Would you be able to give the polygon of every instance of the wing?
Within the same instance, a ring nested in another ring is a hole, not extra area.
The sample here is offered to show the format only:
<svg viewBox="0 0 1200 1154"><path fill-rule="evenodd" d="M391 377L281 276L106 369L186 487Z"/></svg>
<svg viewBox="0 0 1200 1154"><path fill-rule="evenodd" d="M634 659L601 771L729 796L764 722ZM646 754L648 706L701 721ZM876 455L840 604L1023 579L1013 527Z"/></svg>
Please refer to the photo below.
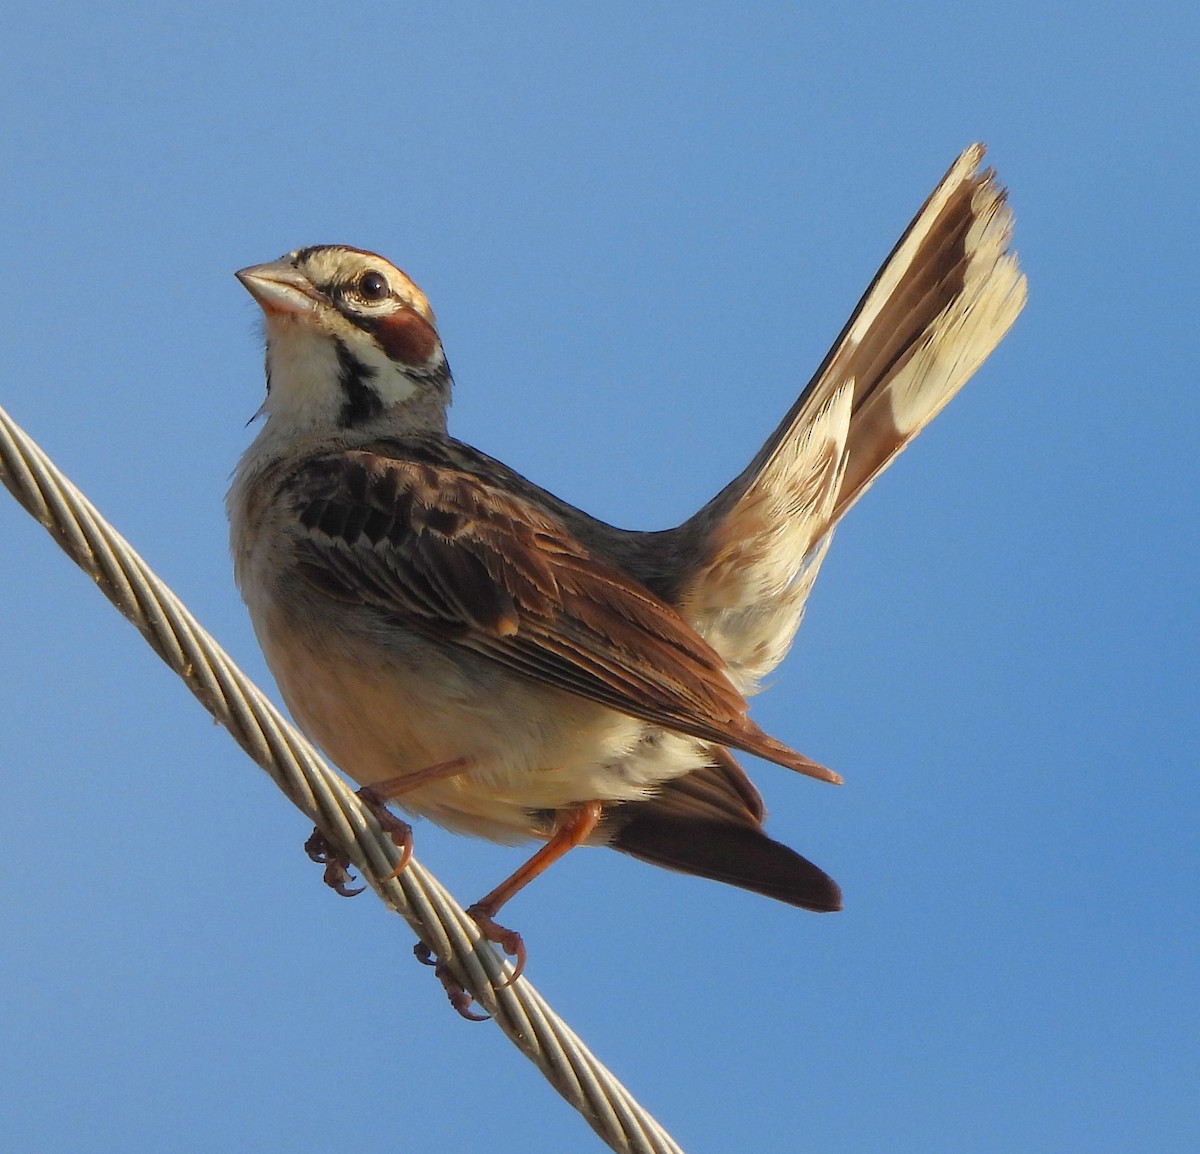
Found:
<svg viewBox="0 0 1200 1154"><path fill-rule="evenodd" d="M1025 303L1026 283L1010 246L1012 216L993 170L980 170L984 149L978 143L962 153L916 216L866 292L812 380L748 468L684 528L703 541L692 581L677 598L683 613L728 661L745 692L784 656L828 543L830 530L873 481L955 395L1007 332Z"/></svg>
<svg viewBox="0 0 1200 1154"><path fill-rule="evenodd" d="M766 734L748 718L746 702L727 677L723 659L669 606L620 569L585 549L560 523L531 502L466 471L362 451L349 451L316 458L294 476L286 498L299 535L297 561L301 576L329 596L370 609L440 641L473 650L526 676L664 727L716 743L732 745L827 781L839 778Z"/></svg>

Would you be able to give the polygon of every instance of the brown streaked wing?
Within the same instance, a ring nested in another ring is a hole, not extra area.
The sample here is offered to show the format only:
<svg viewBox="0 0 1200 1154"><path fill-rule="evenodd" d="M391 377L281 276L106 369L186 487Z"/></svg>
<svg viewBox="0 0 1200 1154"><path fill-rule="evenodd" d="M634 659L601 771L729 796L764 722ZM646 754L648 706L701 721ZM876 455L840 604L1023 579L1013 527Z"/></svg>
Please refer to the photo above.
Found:
<svg viewBox="0 0 1200 1154"><path fill-rule="evenodd" d="M318 457L299 471L289 486L290 502L302 532L298 571L326 594L375 608L432 637L475 650L530 677L673 730L747 750L794 769L834 781L837 777L768 736L746 716L747 704L726 676L722 658L671 608L618 568L591 553L560 524L527 500L461 471L358 450Z"/></svg>

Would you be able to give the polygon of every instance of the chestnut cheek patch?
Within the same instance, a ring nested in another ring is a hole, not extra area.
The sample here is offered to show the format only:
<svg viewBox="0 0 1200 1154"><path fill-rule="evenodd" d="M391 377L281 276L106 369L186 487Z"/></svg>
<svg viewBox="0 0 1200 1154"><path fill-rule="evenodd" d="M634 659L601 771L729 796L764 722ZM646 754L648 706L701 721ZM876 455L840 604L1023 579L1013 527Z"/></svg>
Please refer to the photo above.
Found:
<svg viewBox="0 0 1200 1154"><path fill-rule="evenodd" d="M380 345L388 356L395 361L415 366L424 366L430 360L438 346L439 339L432 325L417 313L405 307L392 314L379 319L374 325L374 333Z"/></svg>

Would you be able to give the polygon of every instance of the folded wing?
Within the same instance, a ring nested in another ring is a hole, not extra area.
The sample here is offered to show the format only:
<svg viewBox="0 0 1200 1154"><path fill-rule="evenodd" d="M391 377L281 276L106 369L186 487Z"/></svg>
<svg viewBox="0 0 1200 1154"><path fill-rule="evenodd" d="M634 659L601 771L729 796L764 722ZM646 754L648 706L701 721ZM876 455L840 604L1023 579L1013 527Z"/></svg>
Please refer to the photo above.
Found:
<svg viewBox="0 0 1200 1154"><path fill-rule="evenodd" d="M362 451L345 451L316 458L294 477L288 497L295 519L299 573L323 594L354 603L445 643L467 648L533 679L675 731L743 749L815 777L837 781L838 777L767 735L748 718L746 701L727 677L724 660L673 609L623 571L590 552L557 521L529 501L464 471Z"/></svg>

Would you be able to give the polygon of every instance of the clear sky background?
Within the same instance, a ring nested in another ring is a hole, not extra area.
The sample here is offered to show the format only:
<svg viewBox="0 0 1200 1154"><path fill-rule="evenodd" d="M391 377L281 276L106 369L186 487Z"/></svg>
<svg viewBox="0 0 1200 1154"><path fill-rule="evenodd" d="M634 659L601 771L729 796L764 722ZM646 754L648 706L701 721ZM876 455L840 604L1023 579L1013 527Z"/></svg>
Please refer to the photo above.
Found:
<svg viewBox="0 0 1200 1154"><path fill-rule="evenodd" d="M255 677L271 685L230 577L222 499L262 392L257 310L231 273L305 243L342 242L383 251L431 296L459 386L451 429L595 514L634 528L677 523L738 472L805 382L904 225L962 146L982 138L1010 191L1031 303L998 354L845 521L825 566L794 652L754 711L769 730L846 775L840 791L752 762L776 834L828 869L845 887L846 912L820 917L598 850L575 853L505 910L530 945L529 977L691 1154L731 1151L1191 1151L1200 1148L1197 826L1197 223L1200 16L1194 4L387 4L17 5L0 39L0 398ZM412 954L409 928L370 897L336 899L300 850L308 826L27 516L0 494L0 1148L13 1154L108 1151L589 1151L601 1145L493 1026L462 1022ZM521 854L422 825L416 853L466 903L513 869Z"/></svg>

